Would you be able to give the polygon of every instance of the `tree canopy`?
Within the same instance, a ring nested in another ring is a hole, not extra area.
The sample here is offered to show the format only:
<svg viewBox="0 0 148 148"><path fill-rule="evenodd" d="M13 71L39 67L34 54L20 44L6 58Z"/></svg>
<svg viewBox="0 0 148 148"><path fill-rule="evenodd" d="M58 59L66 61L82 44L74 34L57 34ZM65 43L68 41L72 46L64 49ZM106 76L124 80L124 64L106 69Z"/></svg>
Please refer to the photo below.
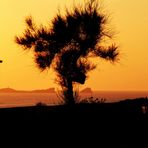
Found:
<svg viewBox="0 0 148 148"><path fill-rule="evenodd" d="M26 17L26 28L22 36L16 36L16 43L20 45L25 49L30 49L34 51L35 61L38 67L42 70L49 69L51 66L57 74L57 82L61 85L63 90L67 92L67 102L72 98L74 103L73 92L73 83L84 84L87 77L87 73L92 70L96 68L96 65L92 63L87 59L90 57L95 57L95 58L99 57L112 62L116 61L118 57L119 52L117 47L114 43L109 46L102 46L102 41L105 37L109 39L112 37L106 26L107 22L107 16L101 12L101 9L97 0L90 0L85 3L84 6L74 6L70 12L67 8L65 16L59 13L55 15L48 27L42 26L38 27L33 21L32 17Z"/></svg>

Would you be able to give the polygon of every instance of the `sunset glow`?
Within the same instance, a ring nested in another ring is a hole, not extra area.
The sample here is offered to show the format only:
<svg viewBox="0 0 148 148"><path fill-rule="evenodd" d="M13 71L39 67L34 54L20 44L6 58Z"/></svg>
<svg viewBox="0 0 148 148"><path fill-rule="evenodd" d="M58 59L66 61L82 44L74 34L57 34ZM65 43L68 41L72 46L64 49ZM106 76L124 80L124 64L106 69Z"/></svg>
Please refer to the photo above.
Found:
<svg viewBox="0 0 148 148"><path fill-rule="evenodd" d="M97 69L90 73L88 79L86 83L82 88L86 87L90 87L94 90L148 90L148 68L147 70L148 60L147 38L148 30L148 1L146 0L138 1L140 0L126 0L122 1L116 0L109 0L111 1L104 0L102 3L105 13L110 15L110 25L113 30L115 34L113 41L119 45L120 55L120 61L114 64L107 63L100 59L95 60L97 63ZM46 0L27 0L23 1L15 0L12 1L8 0L2 0L0 7L0 17L1 21L0 26L0 60L3 60L3 63L0 63L0 88L9 87L21 90L42 89L50 87L57 87L54 81L55 75L53 71L46 71L41 73L35 65L32 52L25 51L14 42L14 37L20 34L24 31L25 27L24 21L26 16L30 15L33 17L37 24L41 24L48 25L49 22L58 11L58 9L61 9L61 13L63 13L63 9L66 5L68 9L73 5L73 1L69 2L69 0L56 0L52 1Z"/></svg>

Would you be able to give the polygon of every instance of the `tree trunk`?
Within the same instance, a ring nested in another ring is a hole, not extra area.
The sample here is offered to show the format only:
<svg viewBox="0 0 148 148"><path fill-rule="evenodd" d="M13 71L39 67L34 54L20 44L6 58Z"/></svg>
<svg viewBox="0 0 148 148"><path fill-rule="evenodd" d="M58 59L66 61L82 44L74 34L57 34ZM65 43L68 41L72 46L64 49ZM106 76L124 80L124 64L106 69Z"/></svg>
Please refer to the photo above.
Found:
<svg viewBox="0 0 148 148"><path fill-rule="evenodd" d="M69 80L67 82L67 90L66 95L67 93L66 98L66 103L69 105L74 105L75 104L75 100L73 94L73 87L72 82L73 81Z"/></svg>

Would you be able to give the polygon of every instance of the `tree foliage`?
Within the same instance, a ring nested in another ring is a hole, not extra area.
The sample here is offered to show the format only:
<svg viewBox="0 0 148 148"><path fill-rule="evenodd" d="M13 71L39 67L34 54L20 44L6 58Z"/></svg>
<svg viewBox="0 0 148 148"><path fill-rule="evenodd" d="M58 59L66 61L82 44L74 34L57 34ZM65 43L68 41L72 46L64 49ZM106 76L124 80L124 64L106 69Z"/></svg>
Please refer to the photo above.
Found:
<svg viewBox="0 0 148 148"><path fill-rule="evenodd" d="M16 43L20 45L25 49L30 49L34 51L35 61L38 67L42 70L52 67L57 74L57 80L64 90L65 88L69 94L69 83L78 82L76 83L84 84L87 77L87 73L97 67L87 59L90 57L99 57L113 62L117 60L119 54L117 48L115 44L108 46L101 46L102 40L107 37L108 39L112 38L106 27L107 19L106 15L101 13L99 3L95 0L91 0L87 2L82 6L74 7L72 11L68 11L66 8L66 14L62 15L58 12L51 22L50 26L46 27L42 26L38 28L31 17L26 17L26 28L23 35L15 37Z"/></svg>

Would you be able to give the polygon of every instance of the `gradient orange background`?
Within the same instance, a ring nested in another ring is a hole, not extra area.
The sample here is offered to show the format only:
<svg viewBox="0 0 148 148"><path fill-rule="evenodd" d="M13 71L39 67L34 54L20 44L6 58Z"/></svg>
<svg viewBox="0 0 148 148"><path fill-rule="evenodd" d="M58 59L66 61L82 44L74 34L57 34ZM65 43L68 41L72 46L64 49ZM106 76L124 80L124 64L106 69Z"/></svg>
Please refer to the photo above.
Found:
<svg viewBox="0 0 148 148"><path fill-rule="evenodd" d="M148 33L148 0L126 0L122 1L116 0L104 0L103 5L105 12L111 16L111 20L110 24L116 33L114 40L120 47L120 62L114 65L99 59L97 60L98 68L94 71L89 74L89 78L84 86L80 88L91 87L95 90L148 90ZM54 82L55 77L54 73L50 70L42 73L36 68L33 59L33 55L31 52L23 51L23 49L14 43L14 36L19 35L23 32L25 28L24 21L25 17L31 14L39 25L40 23L47 24L57 11L58 8L63 10L65 5L70 8L74 2L71 0L17 0L2 0L0 6L0 57L4 62L0 66L0 88L9 87L21 90L38 89L52 87L58 87ZM83 2L81 0L74 1Z"/></svg>

